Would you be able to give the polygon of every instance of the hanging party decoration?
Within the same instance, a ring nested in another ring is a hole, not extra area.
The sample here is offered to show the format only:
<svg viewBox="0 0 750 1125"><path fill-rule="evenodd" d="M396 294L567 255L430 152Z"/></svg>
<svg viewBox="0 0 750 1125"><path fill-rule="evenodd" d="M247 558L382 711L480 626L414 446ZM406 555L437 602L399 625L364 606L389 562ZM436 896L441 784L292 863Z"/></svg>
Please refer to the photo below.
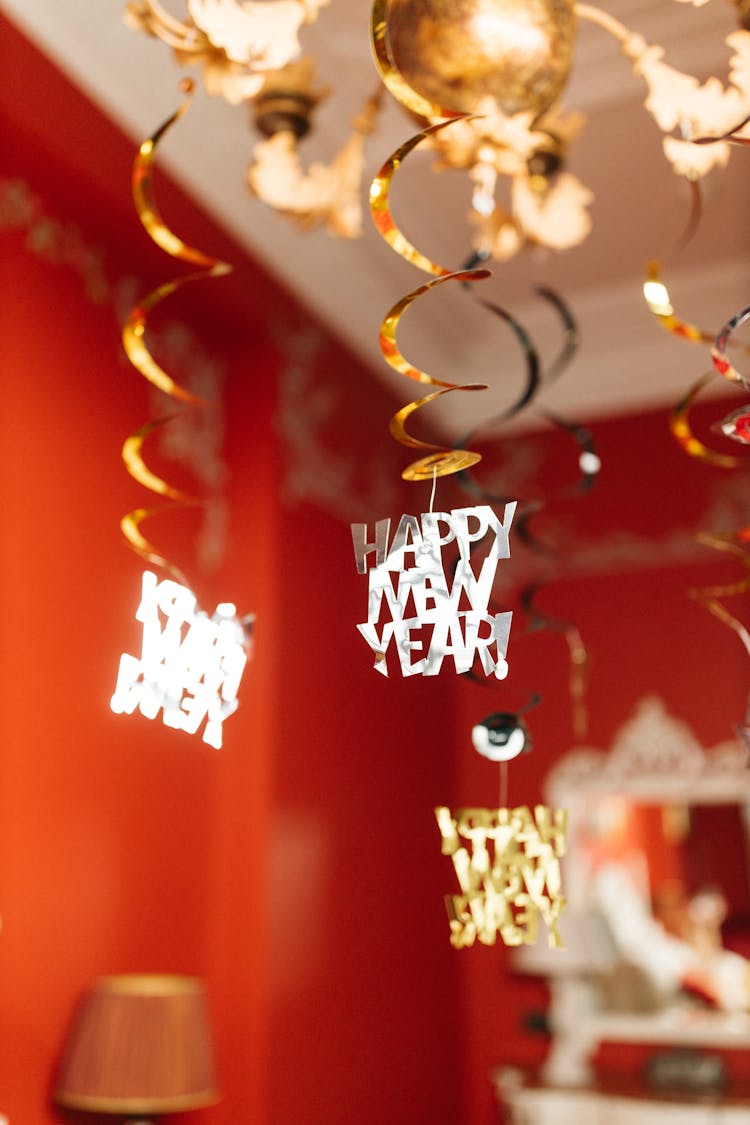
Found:
<svg viewBox="0 0 750 1125"><path fill-rule="evenodd" d="M121 456L130 475L144 488L169 502L158 507L138 507L123 515L120 526L128 545L141 558L170 577L160 582L150 569L143 573L141 600L135 617L143 626L141 656L122 654L111 709L118 714L139 712L147 718L155 718L161 710L166 726L195 734L205 720L203 740L214 747L222 747L222 721L237 709L237 691L251 647L253 615L238 618L234 604L221 602L211 616L198 609L197 600L180 568L144 536L140 525L154 515L170 509L202 505L204 501L177 488L147 467L143 448L152 432L170 424L177 415L170 414L145 423L125 439ZM142 143L132 167L132 193L137 214L149 236L168 255L199 269L160 285L138 302L126 318L122 335L124 351L135 369L150 383L177 403L182 410L211 409L213 405L175 381L158 363L145 343L149 317L155 307L182 287L204 278L222 276L231 271L231 266L188 245L164 223L153 194L153 161L160 140L189 107L188 98L156 132ZM192 82L181 83L191 96Z"/></svg>
<svg viewBox="0 0 750 1125"><path fill-rule="evenodd" d="M743 406L733 411L719 423L719 428L724 435L741 444L750 444L750 404L744 404Z"/></svg>
<svg viewBox="0 0 750 1125"><path fill-rule="evenodd" d="M508 673L506 655L512 617L512 612L488 612L498 561L510 557L509 532L516 505L507 503L501 521L489 505L403 516L391 541L389 518L375 522L374 535L365 524L352 524L351 529L357 572L368 575L368 621L357 626L375 655L374 668L388 677L387 654L395 649L402 676L438 675L447 656L452 660L456 673L468 673L478 658L484 675L504 679ZM446 574L441 549L454 542L459 553L450 582ZM472 564L471 548L480 541L490 542L477 575Z"/></svg>
<svg viewBox="0 0 750 1125"><path fill-rule="evenodd" d="M387 0L375 0L371 13L371 38L374 60L383 84L402 105L413 113L425 118L445 117L449 119L432 123L399 146L385 161L371 183L369 197L371 215L376 229L394 252L424 272L433 275L433 279L417 287L399 301L386 313L379 330L379 345L385 361L399 373L423 385L439 388L406 405L391 418L389 429L392 437L405 446L423 451L425 455L405 468L401 474L404 479L414 481L450 475L471 467L480 460L480 455L468 449L446 448L415 438L405 427L406 420L416 411L445 394L457 391L481 391L487 389L485 384L470 383L460 384L440 379L413 365L400 351L396 342L396 332L403 313L420 297L449 281L455 281L464 285L487 279L491 274L485 269L451 270L435 262L417 249L396 224L390 205L390 193L394 177L407 155L422 142L467 116L464 106L445 106L432 101L421 93L402 75L390 56L388 42L388 19L394 15L388 8Z"/></svg>
<svg viewBox="0 0 750 1125"><path fill-rule="evenodd" d="M461 892L445 896L450 928L450 943L457 949L480 943L494 946L498 936L505 945L533 944L537 941L540 918L546 926L550 948L563 948L558 926L565 901L562 892L560 860L566 850L567 810L538 805L531 811L527 805L509 806L507 779L509 762L532 749L531 734L522 715L540 703L540 696L534 693L518 713L498 711L477 722L470 731L474 749L486 760L500 764L500 798L497 808L472 807L459 809L454 813L445 805L434 809L442 839L442 854L451 856Z"/></svg>
<svg viewBox="0 0 750 1125"><path fill-rule="evenodd" d="M512 760L522 753L531 750L531 740L528 728L519 715L506 712L497 712L482 720L472 728L471 736L474 749L483 757L494 762L506 762Z"/></svg>
<svg viewBox="0 0 750 1125"><path fill-rule="evenodd" d="M498 936L505 945L533 944L537 941L540 919L546 925L550 948L563 948L558 926L565 900L562 894L560 862L566 846L567 810L537 805L532 812L527 806L491 808L462 808L453 813L445 806L436 807L435 812L442 839L442 854L451 857L461 893L446 895L451 945L458 949L472 946L477 941L486 945L495 945Z"/></svg>
<svg viewBox="0 0 750 1125"><path fill-rule="evenodd" d="M238 618L233 603L219 603L211 617L198 609L195 596L185 587L171 580L158 580L155 574L147 570L143 575L141 600L135 616L143 628L141 652L138 657L126 653L121 656L116 687L110 705L116 714L132 714L137 710L151 720L161 711L164 725L193 734L205 723L202 740L216 749L222 747L222 724L237 708L237 693L251 645L253 616Z"/></svg>
<svg viewBox="0 0 750 1125"><path fill-rule="evenodd" d="M391 436L406 447L424 451L426 455L406 467L401 474L404 479L414 481L457 473L477 463L481 458L476 452L465 449L449 449L417 439L406 430L405 421L417 410L445 394L456 391L484 391L487 385L474 383L460 384L440 379L415 366L401 353L396 340L397 329L406 310L419 298L447 282L454 281L464 285L489 278L490 272L479 267L452 271L431 260L415 247L396 224L390 208L390 192L394 175L407 155L426 137L452 123L448 121L434 125L411 138L390 155L373 180L370 189L370 210L376 229L394 252L424 272L434 275L433 279L420 285L395 303L382 320L379 331L379 346L384 359L397 372L423 385L439 388L401 408L388 423Z"/></svg>
<svg viewBox="0 0 750 1125"><path fill-rule="evenodd" d="M750 389L750 380L731 361L728 351L733 336L750 318L750 307L744 307L728 318L718 332L708 332L685 320L676 313L667 287L661 279L659 261L648 262L643 292L650 311L666 330L694 344L710 345L710 354L714 370L699 377L671 410L670 431L686 454L716 468L734 470L743 466L743 457L713 450L695 436L690 421L690 412L699 394L716 376L741 389L744 397ZM732 556L743 568L744 576L734 581L689 590L689 595L736 634L746 651L750 654L750 630L725 604L726 599L746 595L750 588L750 525L743 524L730 533L702 532L697 536L699 542L712 549ZM750 444L750 404L745 401L713 426L713 430L741 446ZM734 136L750 119L746 115L735 127L719 136L695 138L693 144L710 146L723 141L747 145L748 139Z"/></svg>
<svg viewBox="0 0 750 1125"><path fill-rule="evenodd" d="M483 429L494 433L497 426L532 408L539 393L562 374L574 358L579 342L578 324L565 301L553 291L543 286L536 286L535 292L553 308L559 318L564 332L562 345L552 361L542 366L537 348L529 335L515 317L499 306L478 298L482 305L505 321L512 330L522 348L526 364L526 379L518 398L499 415L484 421L477 429L461 439L463 445L472 444ZM519 595L520 604L526 615L528 633L550 630L563 635L568 647L570 664L569 685L575 733L581 738L585 735L587 725L586 690L588 654L580 631L574 622L552 617L531 604L544 583L537 581L526 585ZM587 493L593 486L602 465L591 434L587 427L542 410L541 414L559 430L570 435L578 448L578 479L557 490L554 499L562 499ZM545 560L551 560L556 551L532 532L531 522L550 502L549 496L544 499L519 499L514 531L518 541ZM476 499L491 503L504 503L508 498L481 484L469 468L456 475L458 484Z"/></svg>
<svg viewBox="0 0 750 1125"><path fill-rule="evenodd" d="M750 309L743 309L728 319L719 332L709 332L685 320L675 312L667 285L662 280L658 261L648 262L646 281L643 287L644 296L650 311L661 325L669 332L692 343L709 345L714 370L697 378L671 410L670 417L670 429L675 439L686 454L719 468L734 469L742 465L742 458L710 448L696 436L691 425L690 414L697 398L717 375L741 388L743 392L750 390L750 382L731 362L728 351L732 335L750 318ZM750 442L750 404L745 403L724 417L713 429L738 443L743 444Z"/></svg>
<svg viewBox="0 0 750 1125"><path fill-rule="evenodd" d="M548 20L549 11L541 4L530 14L506 6L489 14L443 4L412 5L409 0L374 0L371 15L371 39L374 61L384 86L424 127L388 156L370 186L370 208L374 225L389 247L407 262L433 277L407 294L387 312L380 327L379 344L386 363L406 377L434 390L401 408L389 422L390 435L403 445L427 454L402 470L404 480L427 480L452 474L480 500L489 499L470 474L482 456L471 447L475 433L459 440L453 449L417 440L405 426L415 411L450 392L486 390L483 383L458 384L437 378L411 363L402 353L395 338L402 317L415 301L451 280L474 291L474 284L491 275L479 266L490 256L486 248L476 251L462 269L448 269L415 247L394 220L390 199L395 175L411 152L422 143L435 144L472 124L499 104L506 113L537 116L553 103L569 71L574 15L572 5L557 5L554 32ZM394 634L403 675L436 673L443 663L440 642L434 662L428 656L412 662L411 627L417 619L401 614L399 627L387 621L379 638L377 628L386 580L392 601L397 600L390 579L371 573L368 624L358 626L376 655L375 666L386 675L385 650ZM520 396L500 417L508 420L529 404L541 386L542 374L537 351L521 324L503 308L479 297L480 304L510 327L522 347L526 363L526 379ZM565 330L564 346L544 375L551 381L567 366L578 345L577 327L564 301L542 286L536 291L556 310ZM588 488L601 467L589 435L582 427L553 417L554 424L569 431L580 445L581 490ZM580 637L565 632L571 646L577 727L585 725L582 682L583 678ZM526 45L535 43L534 58L519 68L518 51L508 49L508 27L512 24ZM541 504L521 504L517 529L520 538L531 545L528 521ZM475 651L465 644L462 649L456 641L455 670L472 674ZM471 47L455 49L456 34L474 35ZM494 617L485 602L481 611L486 622ZM445 619L441 619L438 643L445 639ZM506 673L499 661L494 668L496 677ZM442 56L451 39L450 62ZM424 643L420 636L415 647L422 654ZM488 676L488 661L482 660L483 675ZM507 612L496 619L511 619Z"/></svg>

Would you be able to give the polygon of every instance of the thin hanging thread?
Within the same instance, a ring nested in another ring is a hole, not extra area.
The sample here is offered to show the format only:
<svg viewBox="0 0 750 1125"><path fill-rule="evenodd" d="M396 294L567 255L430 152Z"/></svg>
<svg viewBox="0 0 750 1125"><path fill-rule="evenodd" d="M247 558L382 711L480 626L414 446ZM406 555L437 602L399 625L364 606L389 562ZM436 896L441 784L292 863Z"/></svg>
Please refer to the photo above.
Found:
<svg viewBox="0 0 750 1125"><path fill-rule="evenodd" d="M437 471L437 463L433 467L433 475L429 509L429 513L433 515L433 509L436 491Z"/></svg>
<svg viewBox="0 0 750 1125"><path fill-rule="evenodd" d="M500 777L499 796L499 808L506 808L508 799L508 762L504 761L500 763L499 773Z"/></svg>

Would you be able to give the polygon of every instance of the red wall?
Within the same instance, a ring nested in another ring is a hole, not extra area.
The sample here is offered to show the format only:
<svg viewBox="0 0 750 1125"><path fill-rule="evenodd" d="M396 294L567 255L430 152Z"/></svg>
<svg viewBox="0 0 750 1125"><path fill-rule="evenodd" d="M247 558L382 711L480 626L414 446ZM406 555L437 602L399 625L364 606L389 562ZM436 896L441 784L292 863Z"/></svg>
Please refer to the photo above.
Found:
<svg viewBox="0 0 750 1125"><path fill-rule="evenodd" d="M180 270L148 243L129 205L130 147L8 27L2 27L29 98L2 100L3 173L26 180L41 200L33 222L3 231L2 318L5 389L2 423L4 690L0 832L1 957L0 1108L14 1125L62 1120L48 1097L58 1054L76 997L101 972L160 970L198 973L207 979L214 1018L222 1101L192 1120L290 1122L455 1121L459 1114L455 971L446 941L431 809L450 789L450 706L428 686L382 681L354 628L367 598L354 566L348 526L312 506L284 507L277 385L282 358L270 337L274 326L302 332L308 324L300 310L163 181L158 196L171 225L191 241L240 264L235 279L180 295L153 319L180 317L227 368L225 451L231 520L227 557L216 573L201 572L192 547L196 514L179 511L150 521L146 531L187 570L205 607L230 598L257 617L255 654L242 685L240 710L226 724L221 752L139 716L114 716L108 707L121 651L137 651L136 611L142 566L120 541L119 517L147 498L120 465L120 442L148 417L148 386L122 360L113 308L87 299L77 257L44 250L44 217L62 218L72 240L104 248L107 278L138 277L141 292ZM351 442L352 458L381 439L392 405L350 356L324 338L318 366L363 389L345 428L354 429L358 411L383 420L376 437ZM85 139L89 163L82 169L71 138ZM398 479L394 455L384 469Z"/></svg>
<svg viewBox="0 0 750 1125"><path fill-rule="evenodd" d="M555 631L528 632L522 612L515 615L509 649L510 674L501 691L461 683L456 698L466 733L479 714L521 706L535 690L543 701L526 716L534 741L533 751L509 764L509 802L532 803L543 797L544 779L556 757L581 744L605 750L644 696L660 694L671 714L688 722L705 747L731 739L735 723L743 720L748 700L749 658L737 636L689 596L689 589L741 579L742 568L711 549L695 549L694 531L720 529L719 515L736 512L723 527L739 526L744 508L742 475L724 474L684 455L669 436L666 413L658 413L597 423L593 429L603 468L595 487L587 496L551 503L533 526L536 534L555 548L552 565L534 604L551 617L576 623L590 655L587 700L588 731L584 739L575 736L568 687L567 645ZM493 1120L493 1096L488 1076L496 1065L539 1065L549 1045L546 1035L525 1033L529 1018L543 1011L548 997L542 982L513 973L507 949L478 947L461 955L461 999L466 1091L463 1121L468 1125L484 1125ZM552 498L575 476L575 446L562 434L533 439L532 445L541 455L540 472L533 485ZM469 753L465 732L459 745L456 804L491 804L498 787L498 768ZM515 543L511 532L511 558L520 586L539 574L539 561ZM721 405L696 411L696 432L709 441L709 424L722 413ZM742 621L750 618L747 594L726 602ZM642 1057L624 1047L613 1048L615 1062L627 1067ZM683 556L684 566L659 564ZM514 607L511 590L504 608ZM686 359L698 362L688 349Z"/></svg>
<svg viewBox="0 0 750 1125"><path fill-rule="evenodd" d="M518 710L535 690L544 700L528 717L535 748L510 768L510 800L534 802L553 759L574 744L564 643L558 634L526 632L522 613L513 621L507 682L480 686L443 674L437 682L380 678L355 627L366 606L364 581L354 571L347 521L373 518L364 506L338 520L313 503L283 504L289 454L279 433L281 356L271 328L283 322L303 331L309 322L279 290L165 183L159 198L172 226L195 244L239 263L234 279L180 295L170 308L225 365L230 541L218 571L202 572L194 556L195 514L173 513L148 525L188 571L206 608L229 598L258 617L255 653L220 752L140 717L113 716L108 706L120 652L134 650L140 563L121 543L117 521L144 496L120 465L119 443L148 416L147 388L121 358L112 303L95 304L84 294L79 263L50 258L22 227L2 231L2 489L3 709L0 787L0 1109L17 1125L64 1120L48 1099L55 1062L76 996L100 973L133 970L187 971L208 979L223 1100L192 1121L375 1125L377 1121L488 1125L495 1117L488 1071L498 1063L536 1063L548 1045L521 1025L547 998L541 982L513 977L501 947L452 951L441 896L454 888L451 864L441 856L432 806L495 803L498 771L470 751L468 731L493 710ZM662 416L652 415L595 427L605 469L590 497L553 505L536 527L557 536L565 563L537 599L548 613L576 621L591 653L588 742L604 748L642 695L657 691L708 745L727 737L746 706L747 658L736 637L685 596L687 586L736 572L710 554L687 565L671 545L700 523L714 484L670 443ZM10 27L2 26L17 82L2 93L3 172L29 181L48 213L75 224L89 244L104 247L107 277L136 276L146 289L179 271L146 241L127 195L132 149ZM336 343L326 341L317 360L316 379L339 374L361 397L326 439L347 464L384 444L388 399ZM553 495L570 466L568 439L555 435L525 439L542 461L534 487ZM537 562L512 539L507 609L524 581L538 576ZM418 510L425 498L406 491L382 515ZM385 452L381 476L396 479L400 454ZM454 481L443 489L442 507L466 502Z"/></svg>

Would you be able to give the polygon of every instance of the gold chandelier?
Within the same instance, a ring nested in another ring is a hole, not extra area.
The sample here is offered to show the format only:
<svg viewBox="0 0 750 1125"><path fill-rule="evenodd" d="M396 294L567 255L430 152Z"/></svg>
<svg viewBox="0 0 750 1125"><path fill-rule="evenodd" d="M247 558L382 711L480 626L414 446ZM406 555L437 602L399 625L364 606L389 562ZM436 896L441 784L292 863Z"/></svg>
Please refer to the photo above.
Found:
<svg viewBox="0 0 750 1125"><path fill-rule="evenodd" d="M612 36L648 90L644 106L663 135L664 156L677 174L694 183L729 160L730 145L750 118L750 3L734 0L739 26L727 36L729 80L726 85L713 75L704 82L667 64L663 48L649 43L601 8L571 0L382 0L384 15L383 45L393 67L414 92L413 113L423 126L454 117L451 127L431 134L424 142L437 152L437 167L464 170L473 185L471 213L473 251L483 257L507 260L528 244L562 251L583 241L591 227L592 192L566 167L571 144L585 124L581 114L566 112L561 104L574 54L577 23L584 19ZM185 15L177 18L157 0L127 0L125 22L167 44L180 66L200 66L205 90L235 105L248 104L261 138L255 145L246 180L252 193L308 230L323 223L335 236L351 238L361 234L365 137L375 128L380 94L369 99L353 119L351 135L331 162L302 165L297 143L310 131L313 112L328 91L316 85L313 59L301 54L299 34L303 26L314 21L331 0L181 0ZM698 7L716 0L673 0Z"/></svg>

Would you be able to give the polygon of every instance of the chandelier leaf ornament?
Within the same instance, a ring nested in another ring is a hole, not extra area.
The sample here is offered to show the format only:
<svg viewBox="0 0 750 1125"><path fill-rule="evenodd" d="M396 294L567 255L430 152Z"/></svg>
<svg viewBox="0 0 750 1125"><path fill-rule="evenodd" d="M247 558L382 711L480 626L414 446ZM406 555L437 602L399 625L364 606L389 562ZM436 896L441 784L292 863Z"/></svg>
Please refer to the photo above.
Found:
<svg viewBox="0 0 750 1125"><path fill-rule="evenodd" d="M300 56L299 31L304 23L312 22L327 0L186 0L187 17L183 20L176 18L156 0L127 0L124 19L127 25L161 40L169 46L180 65L197 65L201 67L204 86L209 94L221 96L231 104L240 104L261 92L267 72L281 69Z"/></svg>
<svg viewBox="0 0 750 1125"><path fill-rule="evenodd" d="M168 576L160 580L150 569L143 573L141 598L136 615L144 630L140 657L126 653L121 656L115 690L109 705L116 714L140 713L154 719L161 710L164 725L193 734L203 725L203 741L217 748L222 746L222 722L237 709L237 693L252 642L253 615L238 618L234 604L221 602L211 616L198 608L197 600L181 570L141 532L143 522L164 511L202 505L203 501L175 487L147 466L143 448L151 434L172 422L178 415L171 414L146 423L125 439L121 455L127 471L141 486L169 503L132 509L121 519L121 529L129 547L142 559ZM156 203L153 188L153 164L159 142L188 109L193 83L182 82L188 96L162 126L143 142L134 160L131 185L136 212L149 236L168 256L200 268L155 288L132 309L123 326L122 339L127 358L146 380L187 409L211 409L216 407L174 380L157 362L145 342L150 315L156 306L186 285L202 279L225 276L232 267L187 244L166 225Z"/></svg>
<svg viewBox="0 0 750 1125"><path fill-rule="evenodd" d="M592 5L578 2L576 9L578 16L599 26L617 40L623 54L633 63L633 72L645 81L648 92L645 107L659 128L665 135L662 142L664 153L675 172L690 179L699 179L716 167L724 167L729 159L728 134L738 131L738 121L746 121L750 115L750 33L744 27L729 34L725 40L732 53L729 60L730 83L726 87L713 75L703 84L691 75L682 73L664 61L664 49L650 44L609 14ZM715 144L697 148L693 141L714 133L728 135Z"/></svg>
<svg viewBox="0 0 750 1125"><path fill-rule="evenodd" d="M375 127L380 107L380 92L366 100L352 121L350 134L329 163L314 161L304 169L297 144L310 131L313 112L330 91L316 84L313 59L301 55L299 34L303 26L313 22L329 0L185 0L186 18L178 20L156 0L128 0L125 11L125 24L166 43L180 66L199 66L206 94L219 97L233 106L251 106L252 118L262 138L255 144L245 180L251 193L306 231L324 225L331 236L349 239L359 237L362 229L361 185L364 173L364 145Z"/></svg>
<svg viewBox="0 0 750 1125"><path fill-rule="evenodd" d="M305 60L266 77L262 93L255 100L255 121L265 138L254 146L252 162L247 171L247 184L253 194L291 220L302 230L311 230L323 224L333 237L352 239L362 234L361 188L364 174L364 152L366 139L375 128L381 104L381 91L367 99L359 114L352 120L352 133L329 163L313 162L304 170L299 153L298 142L310 126L306 115L320 98L306 93L312 86L312 64Z"/></svg>

